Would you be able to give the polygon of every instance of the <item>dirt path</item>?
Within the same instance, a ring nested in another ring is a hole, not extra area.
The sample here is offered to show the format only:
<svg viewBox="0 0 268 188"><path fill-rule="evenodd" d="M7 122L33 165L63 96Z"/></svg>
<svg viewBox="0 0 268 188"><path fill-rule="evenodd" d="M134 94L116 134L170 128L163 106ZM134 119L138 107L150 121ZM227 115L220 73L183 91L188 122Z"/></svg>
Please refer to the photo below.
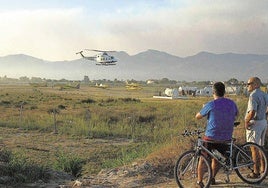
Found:
<svg viewBox="0 0 268 188"><path fill-rule="evenodd" d="M148 173L143 171L142 167L135 169L131 168L115 169L101 172L98 176L83 179L74 181L69 184L70 187L79 187L102 188L141 188L139 187L146 188L174 188L178 187L176 183L174 178L169 178L161 176L157 176L156 174ZM239 179L234 171L230 176L230 183L225 183L225 176L222 172L218 172L220 173L216 177L216 185L211 186L211 188L218 188L216 187L223 188L223 187L230 188L263 188L268 187L268 178L265 179L261 184L257 185L250 185L243 182Z"/></svg>

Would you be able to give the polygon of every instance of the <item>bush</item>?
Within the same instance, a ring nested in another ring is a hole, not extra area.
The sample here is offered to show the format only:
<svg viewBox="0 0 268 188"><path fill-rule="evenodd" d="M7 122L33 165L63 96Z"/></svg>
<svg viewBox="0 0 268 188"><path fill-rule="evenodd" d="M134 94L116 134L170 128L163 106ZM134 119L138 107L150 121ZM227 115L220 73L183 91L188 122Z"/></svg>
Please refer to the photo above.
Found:
<svg viewBox="0 0 268 188"><path fill-rule="evenodd" d="M5 182L1 182L1 183L8 184L15 184L33 182L37 180L41 179L46 181L49 177L48 171L45 167L36 165L30 161L28 161L20 154L15 155L13 154L8 150L4 149L4 150L0 151L0 159L2 163L1 166L1 171L0 175L3 176L10 177L5 180Z"/></svg>
<svg viewBox="0 0 268 188"><path fill-rule="evenodd" d="M81 101L82 103L86 103L90 104L91 103L95 103L96 101L92 99L86 99Z"/></svg>
<svg viewBox="0 0 268 188"><path fill-rule="evenodd" d="M70 173L74 176L77 177L81 176L82 169L84 162L82 159L74 155L70 154L68 155L62 152L60 152L56 154L56 161L54 165L57 170L61 170L65 172Z"/></svg>

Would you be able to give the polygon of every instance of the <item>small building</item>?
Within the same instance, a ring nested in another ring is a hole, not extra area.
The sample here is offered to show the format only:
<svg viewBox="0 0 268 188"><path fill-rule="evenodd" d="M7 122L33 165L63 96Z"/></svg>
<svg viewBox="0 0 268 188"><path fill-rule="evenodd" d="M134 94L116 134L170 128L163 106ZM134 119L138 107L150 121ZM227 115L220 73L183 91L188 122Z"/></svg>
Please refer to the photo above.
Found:
<svg viewBox="0 0 268 188"><path fill-rule="evenodd" d="M156 82L153 80L147 80L146 84L154 84Z"/></svg>
<svg viewBox="0 0 268 188"><path fill-rule="evenodd" d="M226 94L230 94L233 95L231 94L235 95L239 95L242 91L242 90L241 86L227 86L226 89Z"/></svg>
<svg viewBox="0 0 268 188"><path fill-rule="evenodd" d="M196 87L190 87L186 86L182 86L177 90L179 90L179 94L182 95L191 95L195 96L196 95L196 91L199 89Z"/></svg>

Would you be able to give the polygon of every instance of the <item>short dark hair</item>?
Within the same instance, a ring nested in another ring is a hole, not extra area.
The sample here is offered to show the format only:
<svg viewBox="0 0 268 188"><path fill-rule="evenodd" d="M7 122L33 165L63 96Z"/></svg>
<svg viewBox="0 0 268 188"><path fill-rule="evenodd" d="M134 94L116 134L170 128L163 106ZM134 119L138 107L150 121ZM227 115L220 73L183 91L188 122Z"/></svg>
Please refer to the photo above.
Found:
<svg viewBox="0 0 268 188"><path fill-rule="evenodd" d="M215 83L214 83L213 87L213 91L216 96L223 97L225 93L225 85L221 82L217 82Z"/></svg>

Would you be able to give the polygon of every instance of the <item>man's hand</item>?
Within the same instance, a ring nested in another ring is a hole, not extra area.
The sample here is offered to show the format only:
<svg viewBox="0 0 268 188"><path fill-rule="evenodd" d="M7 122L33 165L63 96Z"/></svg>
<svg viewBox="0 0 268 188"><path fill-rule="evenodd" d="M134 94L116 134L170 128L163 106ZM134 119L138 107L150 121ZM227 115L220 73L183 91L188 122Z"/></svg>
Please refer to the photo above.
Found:
<svg viewBox="0 0 268 188"><path fill-rule="evenodd" d="M250 130L250 126L249 122L245 122L245 128L246 130Z"/></svg>
<svg viewBox="0 0 268 188"><path fill-rule="evenodd" d="M252 120L255 115L255 111L253 110L251 111L249 111L246 116L245 119L245 129L250 130L250 127L253 123L254 125L254 120Z"/></svg>
<svg viewBox="0 0 268 188"><path fill-rule="evenodd" d="M245 128L246 130L250 130L250 128L254 123L254 121L252 120L248 121L245 121Z"/></svg>
<svg viewBox="0 0 268 188"><path fill-rule="evenodd" d="M204 117L198 112L195 117L197 119L202 119Z"/></svg>

